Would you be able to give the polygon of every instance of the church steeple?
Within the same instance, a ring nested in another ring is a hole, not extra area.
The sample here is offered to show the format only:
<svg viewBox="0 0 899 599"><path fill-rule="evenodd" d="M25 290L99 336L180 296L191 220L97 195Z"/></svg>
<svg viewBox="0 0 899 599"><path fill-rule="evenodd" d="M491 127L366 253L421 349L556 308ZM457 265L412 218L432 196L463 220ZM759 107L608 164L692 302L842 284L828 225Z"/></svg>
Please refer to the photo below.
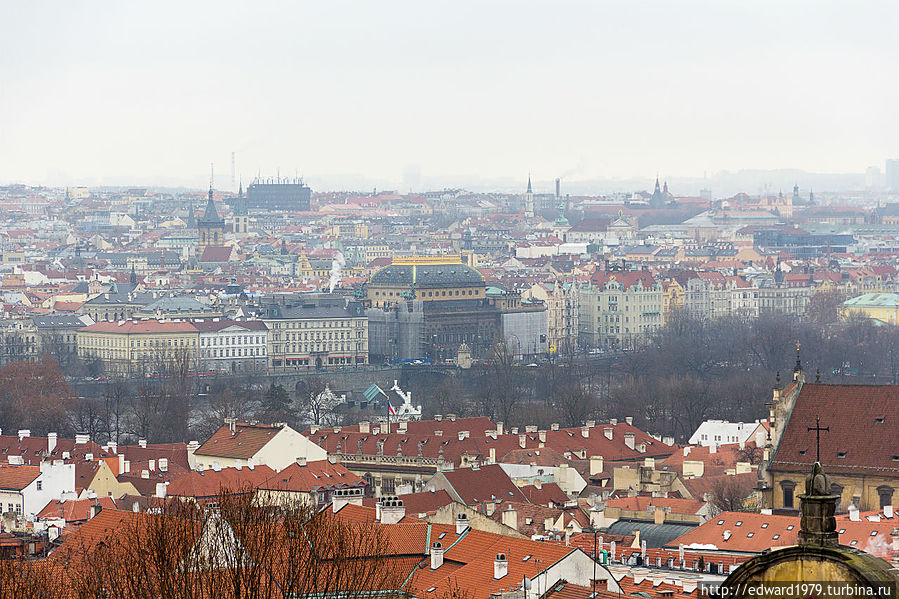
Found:
<svg viewBox="0 0 899 599"><path fill-rule="evenodd" d="M660 183L658 175L655 181L655 185L654 190L655 193L659 193L660 191Z"/></svg>
<svg viewBox="0 0 899 599"><path fill-rule="evenodd" d="M529 193L527 194L533 193L532 188L532 186L530 174L529 174L528 178L527 189L526 193Z"/></svg>
<svg viewBox="0 0 899 599"><path fill-rule="evenodd" d="M534 197L532 186L531 178L529 173L526 195L525 200L525 217L529 218L533 218L535 216Z"/></svg>

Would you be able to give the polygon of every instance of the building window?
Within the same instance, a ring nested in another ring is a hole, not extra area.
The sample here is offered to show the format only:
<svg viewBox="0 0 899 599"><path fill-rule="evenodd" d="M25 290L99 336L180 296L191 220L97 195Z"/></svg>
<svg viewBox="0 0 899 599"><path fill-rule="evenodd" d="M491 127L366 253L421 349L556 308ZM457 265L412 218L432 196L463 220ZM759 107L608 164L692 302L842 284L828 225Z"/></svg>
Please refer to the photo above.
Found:
<svg viewBox="0 0 899 599"><path fill-rule="evenodd" d="M780 482L782 488L783 494L783 508L794 508L794 492L796 483L792 481L785 481Z"/></svg>

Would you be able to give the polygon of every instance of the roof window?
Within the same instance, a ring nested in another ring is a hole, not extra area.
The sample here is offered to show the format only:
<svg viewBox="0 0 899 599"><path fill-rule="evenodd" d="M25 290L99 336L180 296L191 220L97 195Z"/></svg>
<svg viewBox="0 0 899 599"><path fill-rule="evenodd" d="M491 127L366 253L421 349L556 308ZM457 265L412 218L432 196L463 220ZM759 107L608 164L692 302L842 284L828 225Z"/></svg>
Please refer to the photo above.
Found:
<svg viewBox="0 0 899 599"><path fill-rule="evenodd" d="M838 458L844 458L847 456L847 452L843 451L844 452L838 452L837 455Z"/></svg>
<svg viewBox="0 0 899 599"><path fill-rule="evenodd" d="M735 526L741 526L743 523L743 521L737 521L735 524Z"/></svg>

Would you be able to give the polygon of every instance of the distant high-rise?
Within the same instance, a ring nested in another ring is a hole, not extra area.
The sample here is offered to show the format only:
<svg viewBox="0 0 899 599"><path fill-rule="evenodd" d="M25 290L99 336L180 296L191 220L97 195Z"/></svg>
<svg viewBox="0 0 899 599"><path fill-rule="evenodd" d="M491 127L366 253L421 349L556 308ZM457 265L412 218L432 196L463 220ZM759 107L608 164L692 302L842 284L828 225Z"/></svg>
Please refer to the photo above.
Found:
<svg viewBox="0 0 899 599"><path fill-rule="evenodd" d="M248 186L243 204L247 210L268 211L309 211L311 203L311 189L300 179L279 178L267 179L257 178ZM236 202L238 198L234 198L228 202L232 204Z"/></svg>
<svg viewBox="0 0 899 599"><path fill-rule="evenodd" d="M886 161L885 176L886 187L894 191L899 191L899 159L889 159Z"/></svg>

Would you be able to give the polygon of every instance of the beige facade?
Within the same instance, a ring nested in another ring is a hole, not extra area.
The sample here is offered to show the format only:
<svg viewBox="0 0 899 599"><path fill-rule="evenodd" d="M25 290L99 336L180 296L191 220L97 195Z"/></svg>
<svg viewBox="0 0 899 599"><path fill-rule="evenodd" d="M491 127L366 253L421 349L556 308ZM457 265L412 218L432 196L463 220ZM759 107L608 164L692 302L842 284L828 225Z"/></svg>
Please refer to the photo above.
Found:
<svg viewBox="0 0 899 599"><path fill-rule="evenodd" d="M154 320L136 321L127 320L120 322L99 322L78 330L76 334L79 359L87 361L100 360L108 373L118 374L151 373L162 373L174 366L187 366L190 371L196 368L198 353L198 331L191 323L158 321Z"/></svg>

